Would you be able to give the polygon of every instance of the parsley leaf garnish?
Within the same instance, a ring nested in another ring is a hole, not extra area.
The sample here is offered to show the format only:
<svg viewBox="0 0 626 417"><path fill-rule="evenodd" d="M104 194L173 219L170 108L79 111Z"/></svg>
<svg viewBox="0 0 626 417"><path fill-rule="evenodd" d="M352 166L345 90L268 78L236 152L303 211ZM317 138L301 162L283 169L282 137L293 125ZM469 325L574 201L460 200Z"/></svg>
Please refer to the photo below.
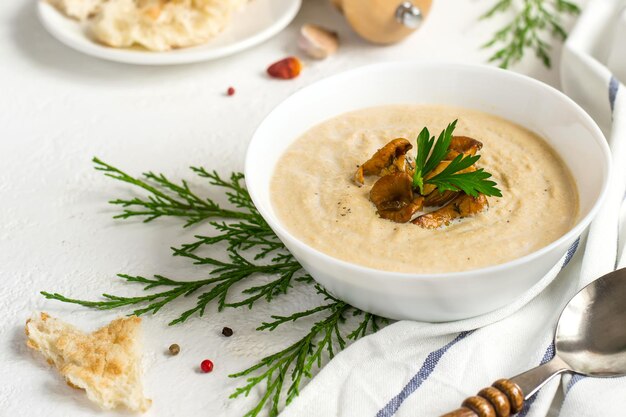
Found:
<svg viewBox="0 0 626 417"><path fill-rule="evenodd" d="M481 193L487 196L493 196L502 197L501 191L496 186L496 182L487 179L493 176L482 168L472 172L457 173L460 171L467 168L475 163L481 155L469 156L464 157L461 153L440 173L429 179L425 182L435 185L440 192L448 190L453 191L461 191L474 197Z"/></svg>
<svg viewBox="0 0 626 417"><path fill-rule="evenodd" d="M424 127L418 136L417 143L417 154L415 162L415 173L413 179L413 184L415 188L419 188L421 194L423 192L424 178L428 173L438 166L441 161L445 158L452 139L452 134L456 126L457 119L441 132L436 142L434 136L431 137L428 128Z"/></svg>
<svg viewBox="0 0 626 417"><path fill-rule="evenodd" d="M424 184L431 184L436 186L439 192L448 191L461 191L474 197L481 193L487 196L502 196L501 192L496 186L496 182L487 179L493 176L482 168L469 172L460 172L472 166L480 159L480 155L468 156L461 154L457 155L441 172L428 179L424 178L442 162L447 155L457 121L456 119L442 131L436 141L434 136L431 137L428 129L424 126L417 139L417 153L415 161L415 170L413 178L413 186L423 193Z"/></svg>

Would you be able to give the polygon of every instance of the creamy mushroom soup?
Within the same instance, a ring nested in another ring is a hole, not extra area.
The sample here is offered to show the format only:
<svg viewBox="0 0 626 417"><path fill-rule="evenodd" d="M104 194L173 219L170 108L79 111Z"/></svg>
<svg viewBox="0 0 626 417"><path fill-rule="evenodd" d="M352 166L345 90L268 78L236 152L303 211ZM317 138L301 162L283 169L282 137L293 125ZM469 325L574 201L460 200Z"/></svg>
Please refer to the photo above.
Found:
<svg viewBox="0 0 626 417"><path fill-rule="evenodd" d="M503 263L531 253L559 238L573 226L578 214L577 188L570 172L558 155L541 137L518 125L496 116L468 109L427 105L395 105L360 110L340 115L311 128L293 143L279 159L271 184L272 205L283 225L295 236L311 246L335 258L368 267L389 271L420 273L438 273L468 270ZM487 197L489 208L473 216L453 221L445 226L433 229L425 229L410 222L398 223L380 217L370 198L370 189L381 178L366 175L363 187L354 183L355 170L379 149L395 138L406 138L414 145L408 154L415 154L416 137L425 126L436 136L454 119L458 119L455 134L474 138L482 143L481 157L476 166L490 172L503 197Z"/></svg>

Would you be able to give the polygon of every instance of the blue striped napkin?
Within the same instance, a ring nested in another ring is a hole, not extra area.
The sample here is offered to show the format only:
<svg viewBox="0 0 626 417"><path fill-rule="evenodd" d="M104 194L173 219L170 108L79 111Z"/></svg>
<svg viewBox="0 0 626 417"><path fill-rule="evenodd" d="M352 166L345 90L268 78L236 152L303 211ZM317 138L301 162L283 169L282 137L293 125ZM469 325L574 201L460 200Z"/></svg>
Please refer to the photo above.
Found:
<svg viewBox="0 0 626 417"><path fill-rule="evenodd" d="M458 407L463 399L501 377L510 377L551 359L554 354L552 336L560 311L577 290L594 279L616 268L626 266L623 248L626 236L619 237L620 232L626 233L621 221L625 218L622 209L626 187L626 95L619 79L626 80L626 16L624 0L591 0L565 45L561 65L562 89L586 109L603 129L612 149L615 168L610 191L606 203L586 234L577 241L559 263L533 288L513 305L483 316L457 322L436 324L406 321L398 322L357 342L332 360L280 416L285 417L329 416L382 417L437 416ZM626 378L599 379L564 376L553 380L527 402L519 416L604 417L626 417Z"/></svg>

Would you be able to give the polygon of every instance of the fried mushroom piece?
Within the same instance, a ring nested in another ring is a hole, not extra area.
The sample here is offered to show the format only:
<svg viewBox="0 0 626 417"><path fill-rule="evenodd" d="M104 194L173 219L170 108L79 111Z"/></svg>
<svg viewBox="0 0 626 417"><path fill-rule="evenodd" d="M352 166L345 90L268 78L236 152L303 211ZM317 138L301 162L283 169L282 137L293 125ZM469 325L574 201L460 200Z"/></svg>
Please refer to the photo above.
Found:
<svg viewBox="0 0 626 417"><path fill-rule="evenodd" d="M451 161L444 160L423 178L427 180L432 178L442 172L446 168L447 168ZM424 195L428 197L435 193L436 186L432 184L425 184L423 188L424 192ZM473 165L465 169L459 171L456 173L463 173L472 172L476 171L476 167ZM446 202L452 200L448 198L448 200L439 204L425 204L431 206L438 205L442 205Z"/></svg>
<svg viewBox="0 0 626 417"><path fill-rule="evenodd" d="M437 166L424 177L425 181L430 179L442 172L446 168L447 168L451 161L443 160L445 161L440 162ZM427 196L434 192L436 188L436 186L432 184L424 184L423 189L423 195Z"/></svg>
<svg viewBox="0 0 626 417"><path fill-rule="evenodd" d="M452 191L448 190L441 192L435 190L426 196L424 200L424 207L444 206L458 196L458 191Z"/></svg>
<svg viewBox="0 0 626 417"><path fill-rule="evenodd" d="M453 136L451 140L448 152L444 160L452 160L460 154L464 154L466 156L472 156L476 154L483 146L481 142L472 138L465 136Z"/></svg>
<svg viewBox="0 0 626 417"><path fill-rule="evenodd" d="M478 214L488 207L488 201L485 195L481 194L475 197L465 194L461 194L447 205L441 208L426 214L419 216L411 222L425 229L435 229L448 224L454 219L468 217Z"/></svg>
<svg viewBox="0 0 626 417"><path fill-rule="evenodd" d="M402 172L387 175L382 177L375 183L370 192L370 200L376 205L378 215L382 218L394 221L394 222L403 223L410 221L413 215L423 207L423 197L414 195L412 187L412 178L409 174Z"/></svg>
<svg viewBox="0 0 626 417"><path fill-rule="evenodd" d="M431 178L445 169L452 160L460 154L467 156L474 156L483 146L481 142L472 138L465 136L453 136L450 144L448 153L444 159L432 172L427 175L426 179ZM441 194L434 191L435 187L429 184L424 187L425 196L424 206L430 207L435 206L442 206L453 200L458 194L458 192L450 191L445 191ZM472 172L477 169L473 166L459 172L461 173L468 172Z"/></svg>
<svg viewBox="0 0 626 417"><path fill-rule="evenodd" d="M404 172L407 168L406 154L412 147L411 143L406 139L402 138L398 138L391 141L380 149L366 162L359 166L354 176L354 182L359 186L364 185L364 176L369 175L377 175L382 177L388 174L399 172Z"/></svg>

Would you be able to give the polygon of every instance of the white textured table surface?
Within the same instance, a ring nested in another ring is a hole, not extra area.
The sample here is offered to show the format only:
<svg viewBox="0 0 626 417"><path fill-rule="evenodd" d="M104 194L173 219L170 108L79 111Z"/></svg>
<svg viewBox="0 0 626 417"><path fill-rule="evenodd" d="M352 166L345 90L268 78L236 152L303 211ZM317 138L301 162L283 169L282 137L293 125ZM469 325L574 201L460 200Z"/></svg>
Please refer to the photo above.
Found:
<svg viewBox="0 0 626 417"><path fill-rule="evenodd" d="M192 177L186 167L197 164L226 173L243 168L244 151L252 133L265 114L294 90L328 75L364 64L392 60L414 60L483 63L489 53L478 48L501 22L496 20L477 24L477 18L492 2L484 0L437 0L424 28L404 43L386 48L374 47L358 39L325 0L305 0L301 13L285 32L257 48L220 61L177 67L136 67L102 61L72 51L49 36L37 21L33 0L0 2L0 277L3 286L0 295L0 416L66 416L119 415L100 412L81 392L68 388L40 357L27 350L22 326L32 311L43 310L90 330L100 326L123 312L97 312L46 300L37 294L41 290L56 291L79 298L97 299L100 293L136 294L141 288L115 281L115 273L143 275L162 274L181 279L203 276L204 270L172 256L169 247L189 240L195 230L181 230L179 221L163 220L147 226L135 221L112 221L115 209L105 203L108 199L129 195L128 188L105 178L92 169L91 158L96 156L135 175L147 169L163 172L174 178ZM310 323L301 323L273 333L254 332L254 328L271 314L287 313L297 307L318 302L309 287L296 287L289 296L268 305L261 303L252 310L232 310L218 314L212 307L203 318L194 318L174 328L166 324L186 307L183 302L145 319L145 391L155 401L147 416L242 416L253 400L228 400L228 396L242 381L226 377L285 345ZM291 81L272 81L263 74L268 63L296 52L295 34L301 23L321 23L338 31L343 42L339 54L324 62L309 62L299 78ZM559 72L546 70L533 57L516 69L556 86ZM200 374L196 368L203 358L211 358L216 365L213 374ZM183 353L173 358L163 354L170 343L180 343ZM227 340L218 333L227 324L237 333ZM231 84L238 90L234 97L226 97L223 92Z"/></svg>

